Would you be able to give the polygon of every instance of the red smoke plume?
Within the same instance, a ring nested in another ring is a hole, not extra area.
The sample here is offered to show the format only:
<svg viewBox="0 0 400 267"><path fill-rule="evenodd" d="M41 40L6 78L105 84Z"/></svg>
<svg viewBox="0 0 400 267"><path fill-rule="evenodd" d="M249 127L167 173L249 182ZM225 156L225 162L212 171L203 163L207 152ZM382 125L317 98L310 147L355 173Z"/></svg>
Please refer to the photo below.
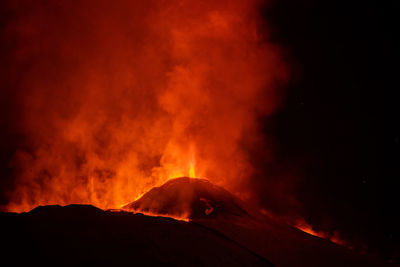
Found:
<svg viewBox="0 0 400 267"><path fill-rule="evenodd" d="M13 43L9 81L15 88L15 120L12 131L24 137L25 141L16 152L11 163L15 175L14 188L9 196L10 204L3 209L13 211L26 211L38 205L53 204L88 203L103 208L115 208L130 202L155 185L161 184L170 178L188 174L191 163L195 166L196 174L237 193L249 193L241 185L250 178L253 170L241 141L254 142L261 136L257 118L273 113L279 105L278 83L285 80L286 72L279 53L279 48L267 41L264 24L258 13L259 1L240 0L206 1L171 0L167 1L10 1L6 4L14 19L7 24L6 35Z"/></svg>

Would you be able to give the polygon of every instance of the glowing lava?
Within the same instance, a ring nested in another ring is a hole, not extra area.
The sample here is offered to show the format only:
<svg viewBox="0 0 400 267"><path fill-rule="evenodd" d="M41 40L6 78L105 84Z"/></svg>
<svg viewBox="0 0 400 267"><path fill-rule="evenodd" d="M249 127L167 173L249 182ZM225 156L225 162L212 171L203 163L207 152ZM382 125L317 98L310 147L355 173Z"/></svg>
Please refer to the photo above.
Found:
<svg viewBox="0 0 400 267"><path fill-rule="evenodd" d="M339 245L342 245L350 248L350 247L345 241L340 238L337 232L333 232L333 234L329 234L322 231L318 231L314 230L312 226L303 220L299 220L294 226L295 227L302 231L311 235L316 236L321 238L330 240L330 241Z"/></svg>
<svg viewBox="0 0 400 267"><path fill-rule="evenodd" d="M195 165L191 164L189 170L189 177L192 178L196 178L194 166Z"/></svg>

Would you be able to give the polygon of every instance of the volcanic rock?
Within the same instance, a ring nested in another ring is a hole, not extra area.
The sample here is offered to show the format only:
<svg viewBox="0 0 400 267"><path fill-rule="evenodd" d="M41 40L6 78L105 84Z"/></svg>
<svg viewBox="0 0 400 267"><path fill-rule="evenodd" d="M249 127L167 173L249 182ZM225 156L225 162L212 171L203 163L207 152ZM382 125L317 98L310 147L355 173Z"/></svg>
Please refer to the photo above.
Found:
<svg viewBox="0 0 400 267"><path fill-rule="evenodd" d="M181 217L192 219L198 219L224 217L224 218L233 217L239 217L248 216L248 212L245 210L243 202L232 194L221 187L215 185L204 179L183 177L170 180L161 186L153 188L139 199L123 207L124 210L162 215Z"/></svg>

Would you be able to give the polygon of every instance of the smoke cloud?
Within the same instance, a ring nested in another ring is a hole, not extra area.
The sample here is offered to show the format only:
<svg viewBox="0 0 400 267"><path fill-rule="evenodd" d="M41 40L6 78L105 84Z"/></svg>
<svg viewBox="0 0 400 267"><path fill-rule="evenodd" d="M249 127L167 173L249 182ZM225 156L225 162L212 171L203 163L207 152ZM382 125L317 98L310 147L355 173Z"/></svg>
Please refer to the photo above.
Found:
<svg viewBox="0 0 400 267"><path fill-rule="evenodd" d="M259 1L230 0L216 1L99 1L7 1L5 7L12 16L7 22L3 34L9 43L7 73L2 78L8 87L10 103L7 112L13 118L8 130L23 138L9 163L13 173L13 185L8 188L8 204L2 209L12 211L26 211L38 205L53 204L88 203L103 208L116 208L130 202L151 188L173 177L188 175L190 165L194 165L197 176L209 179L242 196L249 194L246 185L254 172L245 143L254 146L262 136L258 118L273 113L279 106L281 94L276 86L285 80L287 75L277 45L267 41L266 28L257 11Z"/></svg>

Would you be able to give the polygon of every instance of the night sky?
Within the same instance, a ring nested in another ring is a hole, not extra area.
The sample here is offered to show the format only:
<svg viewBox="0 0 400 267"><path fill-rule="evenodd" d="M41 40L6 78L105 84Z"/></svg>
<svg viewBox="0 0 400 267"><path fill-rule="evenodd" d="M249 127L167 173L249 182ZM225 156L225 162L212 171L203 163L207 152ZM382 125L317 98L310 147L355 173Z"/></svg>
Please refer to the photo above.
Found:
<svg viewBox="0 0 400 267"><path fill-rule="evenodd" d="M399 1L358 1L276 0L271 2L261 11L268 25L269 38L280 45L289 68L289 81L284 87L286 95L280 109L272 116L262 118L266 139L273 139L275 154L274 159L265 160L256 153L252 160L259 170L254 186L259 192L259 197L263 206L282 216L300 215L317 230L329 232L337 231L344 239L355 245L356 249L398 261L400 246L399 220L395 218L399 210L400 197L397 181L400 177L400 107L397 92L399 88L398 72L399 52L399 39L398 30L400 6ZM5 26L12 15L4 12L0 3L0 76L1 80L0 119L1 130L0 155L1 178L0 183L0 204L8 202L5 188L12 187L10 160L21 138L8 130L15 114L10 114L13 96L12 85L7 83L7 70L10 66L8 53L13 44L4 39ZM268 175L272 178L265 182L264 175Z"/></svg>
<svg viewBox="0 0 400 267"><path fill-rule="evenodd" d="M305 216L306 221L318 229L328 231L336 230L345 238L352 241L359 249L381 254L388 259L399 256L399 220L395 218L398 214L399 193L398 180L400 176L400 126L399 122L400 106L397 92L399 88L398 71L399 54L398 15L400 10L398 1L294 1L276 0L265 12L265 17L272 27L271 32L272 39L282 45L291 69L291 79L287 88L286 101L282 109L273 117L266 120L265 134L275 136L278 146L275 170L280 179L290 182L292 178L285 178L285 172L299 177L296 188L292 189L301 205L283 205L264 195L265 205L290 213L297 209Z"/></svg>

